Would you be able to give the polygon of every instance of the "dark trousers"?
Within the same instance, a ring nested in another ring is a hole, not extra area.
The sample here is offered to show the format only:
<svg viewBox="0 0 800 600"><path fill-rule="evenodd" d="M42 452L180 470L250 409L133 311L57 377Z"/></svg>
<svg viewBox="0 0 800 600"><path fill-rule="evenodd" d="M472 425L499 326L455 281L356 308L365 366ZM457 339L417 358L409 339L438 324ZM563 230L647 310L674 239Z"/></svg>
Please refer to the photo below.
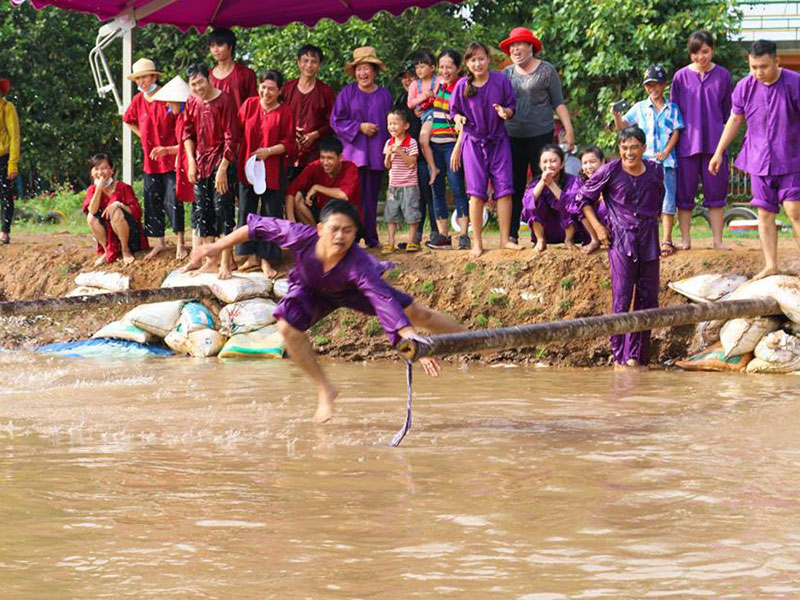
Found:
<svg viewBox="0 0 800 600"><path fill-rule="evenodd" d="M530 166L534 178L538 177L541 172L539 166L539 155L542 148L547 144L552 143L554 131L536 136L523 138L510 137L512 159L513 181L514 193L512 197L512 208L511 223L509 236L518 240L523 195L527 186L527 173Z"/></svg>
<svg viewBox="0 0 800 600"><path fill-rule="evenodd" d="M417 162L418 184L420 192L420 205L421 219L417 232L415 241L420 242L422 238L425 221L427 216L430 226L430 238L433 239L438 232L433 205L433 194L431 186L428 183L430 176L427 164L422 158Z"/></svg>
<svg viewBox="0 0 800 600"><path fill-rule="evenodd" d="M183 203L177 200L175 191L176 177L174 172L157 174L144 174L145 226L146 237L161 238L165 236L165 214L169 216L173 232L178 233L184 231L184 208Z"/></svg>
<svg viewBox="0 0 800 600"><path fill-rule="evenodd" d="M13 182L8 179L7 173L9 158L9 154L0 157L0 202L2 206L2 232L8 234L10 231L14 213L14 189Z"/></svg>
<svg viewBox="0 0 800 600"><path fill-rule="evenodd" d="M192 213L192 229L201 237L213 237L227 234L232 232L236 226L234 200L235 189L235 183L232 183L234 174L232 165L228 170L229 189L225 194L220 194L215 188L215 177L217 168L213 168L211 176L204 178L199 178L195 186L195 200Z"/></svg>
<svg viewBox="0 0 800 600"><path fill-rule="evenodd" d="M284 195L278 190L267 189L263 194L257 196L251 184L239 183L239 201L238 226L247 225L247 218L249 214L272 217L283 218L284 214ZM279 265L281 260L281 249L279 245L272 242L248 241L236 246L236 254L239 256L256 254L260 259L268 260L273 267Z"/></svg>

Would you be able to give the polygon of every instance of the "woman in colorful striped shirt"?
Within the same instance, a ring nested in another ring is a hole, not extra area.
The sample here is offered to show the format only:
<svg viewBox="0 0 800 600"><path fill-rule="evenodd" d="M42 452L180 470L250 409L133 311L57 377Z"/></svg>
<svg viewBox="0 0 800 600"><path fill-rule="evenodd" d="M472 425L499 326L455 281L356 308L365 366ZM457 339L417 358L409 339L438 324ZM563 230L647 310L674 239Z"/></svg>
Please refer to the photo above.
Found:
<svg viewBox="0 0 800 600"><path fill-rule="evenodd" d="M470 240L467 234L469 221L469 202L466 194L460 158L460 148L454 122L450 117L450 97L458 79L462 56L456 50L446 50L438 57L440 84L434 98L434 109L433 126L431 134L431 147L439 172L433 184L434 206L438 232L427 244L431 249L452 249L452 241L448 234L449 214L447 205L445 177L449 180L451 191L454 197L459 225L461 232L458 245L458 249L470 249Z"/></svg>

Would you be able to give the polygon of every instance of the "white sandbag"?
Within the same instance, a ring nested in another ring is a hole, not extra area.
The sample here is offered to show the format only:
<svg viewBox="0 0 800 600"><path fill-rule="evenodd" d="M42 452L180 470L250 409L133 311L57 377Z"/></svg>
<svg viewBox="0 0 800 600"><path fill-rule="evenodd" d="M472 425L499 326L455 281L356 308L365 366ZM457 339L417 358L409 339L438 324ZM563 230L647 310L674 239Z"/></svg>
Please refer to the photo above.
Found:
<svg viewBox="0 0 800 600"><path fill-rule="evenodd" d="M280 299L287 295L289 290L290 284L288 278L282 278L274 281L272 293L276 299Z"/></svg>
<svg viewBox="0 0 800 600"><path fill-rule="evenodd" d="M217 279L215 274L211 273L201 273L197 271L191 271L186 273L182 273L176 270L169 273L160 286L164 288L185 287L190 286L209 285Z"/></svg>
<svg viewBox="0 0 800 600"><path fill-rule="evenodd" d="M181 354L188 354L194 357L209 357L217 355L225 343L226 339L220 332L212 329L202 329L187 334L175 329L168 334L165 338L165 343L175 352Z"/></svg>
<svg viewBox="0 0 800 600"><path fill-rule="evenodd" d="M756 359L760 361L750 370L748 364L748 372L759 373L786 373L800 370L800 339L781 330L768 334L756 346L755 351Z"/></svg>
<svg viewBox="0 0 800 600"><path fill-rule="evenodd" d="M112 292L124 291L130 289L130 283L129 276L114 272L108 272L98 271L96 272L81 273L76 276L75 281L76 285L100 288Z"/></svg>
<svg viewBox="0 0 800 600"><path fill-rule="evenodd" d="M271 300L262 298L255 298L233 303L226 306L220 311L220 330L228 335L245 333L259 329L275 323L274 313L277 307L276 303Z"/></svg>
<svg viewBox="0 0 800 600"><path fill-rule="evenodd" d="M781 319L774 317L762 317L764 318L747 319L741 318L728 321L722 328L720 334L720 339L725 352L726 358L743 354L753 351L760 340L766 335L780 328Z"/></svg>
<svg viewBox="0 0 800 600"><path fill-rule="evenodd" d="M66 297L91 296L101 294L106 294L110 291L105 289L87 286L78 286L67 294Z"/></svg>
<svg viewBox="0 0 800 600"><path fill-rule="evenodd" d="M703 348L704 347L708 347L718 343L720 340L720 334L722 326L727 322L723 320L714 320L698 323L696 326L696 333Z"/></svg>
<svg viewBox="0 0 800 600"><path fill-rule="evenodd" d="M203 329L215 329L214 317L211 311L202 304L198 302L189 302L183 307L178 321L177 328L184 333L189 333Z"/></svg>
<svg viewBox="0 0 800 600"><path fill-rule="evenodd" d="M150 343L158 339L153 334L149 333L130 323L120 320L108 324L103 327L92 336L92 339L109 338L126 340L143 344Z"/></svg>
<svg viewBox="0 0 800 600"><path fill-rule="evenodd" d="M161 338L165 337L168 333L176 327L183 307L186 301L182 300L177 300L144 304L137 306L126 314L123 320L136 326L143 330L153 334Z"/></svg>
<svg viewBox="0 0 800 600"><path fill-rule="evenodd" d="M272 325L247 333L233 335L219 353L219 358L240 357L263 358L282 358L285 352L285 344L283 338L279 332L276 325Z"/></svg>
<svg viewBox="0 0 800 600"><path fill-rule="evenodd" d="M734 291L747 281L747 277L740 275L714 274L702 274L677 281L668 283L669 288L695 302L706 302L719 300Z"/></svg>
<svg viewBox="0 0 800 600"><path fill-rule="evenodd" d="M749 282L743 285L732 294L730 299L747 299L759 297L766 297L775 299L779 304L782 311L789 319L796 323L800 323L800 277L786 275L777 275L758 280Z"/></svg>
<svg viewBox="0 0 800 600"><path fill-rule="evenodd" d="M272 282L262 273L236 273L230 279L222 280L216 278L210 284L211 289L215 296L227 304L256 297L264 297L268 296L272 290Z"/></svg>

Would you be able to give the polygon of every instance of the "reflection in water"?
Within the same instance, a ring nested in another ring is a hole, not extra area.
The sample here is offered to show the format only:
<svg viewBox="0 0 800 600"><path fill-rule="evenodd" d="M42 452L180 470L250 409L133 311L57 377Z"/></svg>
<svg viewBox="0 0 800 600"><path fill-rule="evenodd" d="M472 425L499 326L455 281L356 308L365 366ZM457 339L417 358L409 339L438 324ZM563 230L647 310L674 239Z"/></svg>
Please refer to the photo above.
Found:
<svg viewBox="0 0 800 600"><path fill-rule="evenodd" d="M800 525L797 521L800 457L795 377L654 372L620 377L611 372L471 368L466 373L450 365L438 381L417 377L414 427L400 449L387 446L405 415L404 371L401 364L327 365L343 391L335 422L320 427L309 422L316 402L311 384L288 362L211 361L171 359L118 363L2 354L0 364L0 597L16 600L120 598L308 598L489 597L540 600L568 598L800 598Z"/></svg>

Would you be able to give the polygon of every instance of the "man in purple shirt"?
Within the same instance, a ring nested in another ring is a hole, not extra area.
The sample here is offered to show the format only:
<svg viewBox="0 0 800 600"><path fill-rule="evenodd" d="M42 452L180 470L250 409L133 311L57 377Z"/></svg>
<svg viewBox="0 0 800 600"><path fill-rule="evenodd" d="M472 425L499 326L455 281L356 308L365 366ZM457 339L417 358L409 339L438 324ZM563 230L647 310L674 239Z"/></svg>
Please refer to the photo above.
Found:
<svg viewBox="0 0 800 600"><path fill-rule="evenodd" d="M752 198L751 205L758 208L759 217L758 222L759 236L766 265L753 279L759 279L779 272L777 258L777 232L775 218L781 204L792 223L796 242L800 245L800 74L780 67L775 42L759 39L751 44L748 57L750 74L736 85L732 99L732 111L708 168L712 175L718 173L723 163L723 153L733 140L743 122L747 121L747 129L741 151L733 165L750 174Z"/></svg>
<svg viewBox="0 0 800 600"><path fill-rule="evenodd" d="M662 167L657 163L642 159L646 149L646 134L637 127L628 127L619 133L619 153L621 158L610 162L599 168L578 193L576 200L603 245L609 245L609 258L612 292L612 310L616 313L629 311L632 301L635 310L658 307L659 286L659 234L658 223L664 195L664 179ZM650 356L650 331L611 336L612 353L618 368L639 368L648 364ZM606 208L609 231L598 219L593 207L602 195Z"/></svg>
<svg viewBox="0 0 800 600"><path fill-rule="evenodd" d="M200 261L207 256L213 257L237 244L250 240L274 242L293 253L296 265L289 275L290 287L288 294L281 300L275 313L279 330L284 337L289 355L318 386L319 404L313 420L323 423L332 417L335 399L340 391L328 378L317 361L311 342L306 332L314 324L338 308L345 307L376 316L394 345L401 339L414 336L416 326L439 333L463 331L462 327L450 317L417 302L410 296L392 287L380 277L391 265L380 262L354 244L360 224L358 209L347 201L333 199L320 212L320 223L315 227L293 223L280 219L252 214L248 216L247 224L215 242L197 247L192 253L193 260ZM440 364L433 358L426 358L419 361L427 375L438 376Z"/></svg>

